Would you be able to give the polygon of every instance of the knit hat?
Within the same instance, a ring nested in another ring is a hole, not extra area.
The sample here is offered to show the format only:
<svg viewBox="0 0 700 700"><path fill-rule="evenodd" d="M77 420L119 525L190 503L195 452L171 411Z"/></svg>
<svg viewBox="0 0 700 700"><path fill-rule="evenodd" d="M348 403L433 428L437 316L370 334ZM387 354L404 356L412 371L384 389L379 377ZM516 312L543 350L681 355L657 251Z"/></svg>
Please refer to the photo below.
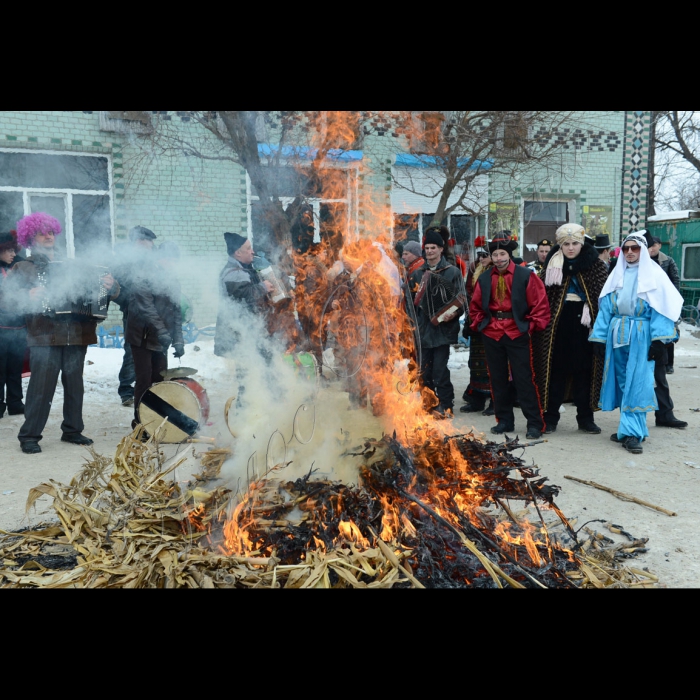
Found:
<svg viewBox="0 0 700 700"><path fill-rule="evenodd" d="M228 255L233 255L248 239L244 237L237 233L225 232L224 236L227 247L227 251Z"/></svg>
<svg viewBox="0 0 700 700"><path fill-rule="evenodd" d="M17 222L17 239L19 244L23 247L30 247L33 240L37 233L44 233L53 232L55 236L60 234L62 229L59 221L55 218L45 213L40 212L36 212L25 216Z"/></svg>
<svg viewBox="0 0 700 700"><path fill-rule="evenodd" d="M517 241L513 240L511 230L503 230L496 233L492 239L488 243L488 249L491 254L498 249L505 250L512 258L512 253L517 247Z"/></svg>
<svg viewBox="0 0 700 700"><path fill-rule="evenodd" d="M418 257L422 257L422 249L419 243L415 241L408 241L403 247L403 251L406 252L406 251Z"/></svg>
<svg viewBox="0 0 700 700"><path fill-rule="evenodd" d="M583 246L586 240L585 228L577 224L567 223L558 228L555 234L557 243L560 247L552 256L547 264L545 276L545 285L548 286L562 284L563 278L564 256L561 247L565 242L572 240L579 243Z"/></svg>
<svg viewBox="0 0 700 700"><path fill-rule="evenodd" d="M138 225L131 228L129 232L129 239L133 242L140 240L155 240L157 237L155 233L151 230L143 226Z"/></svg>
<svg viewBox="0 0 700 700"><path fill-rule="evenodd" d="M445 243L438 229L432 228L425 233L423 245L432 244L437 246L441 248L445 248Z"/></svg>
<svg viewBox="0 0 700 700"><path fill-rule="evenodd" d="M17 243L17 232L13 230L7 233L0 233L0 253L11 249L18 253L19 247Z"/></svg>

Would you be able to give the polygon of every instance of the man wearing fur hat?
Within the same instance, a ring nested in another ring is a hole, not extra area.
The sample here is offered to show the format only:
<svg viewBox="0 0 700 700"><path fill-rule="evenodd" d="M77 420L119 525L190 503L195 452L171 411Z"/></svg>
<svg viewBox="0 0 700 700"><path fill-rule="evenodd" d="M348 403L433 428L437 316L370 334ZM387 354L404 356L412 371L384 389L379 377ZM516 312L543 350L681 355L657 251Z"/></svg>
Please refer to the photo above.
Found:
<svg viewBox="0 0 700 700"><path fill-rule="evenodd" d="M550 320L549 304L542 281L528 267L516 265L510 256L518 244L505 232L499 232L489 243L493 267L480 275L470 306L471 328L482 333L484 343L497 423L490 431L496 435L514 431L513 397L509 381L511 372L518 401L527 421L527 438L532 439L540 438L545 426L532 367L532 354L531 335L543 330Z"/></svg>
<svg viewBox="0 0 700 700"><path fill-rule="evenodd" d="M418 329L421 343L421 375L424 386L436 394L439 404L432 410L435 416L441 418L453 418L454 388L451 382L448 364L451 345L458 342L460 312L442 321L436 319L436 313L454 299L457 294L464 294L464 285L461 271L456 267L449 264L443 255L445 244L439 230L430 229L425 233L424 242L425 264L414 271L409 282L411 289L417 289L413 298L417 314Z"/></svg>
<svg viewBox="0 0 700 700"><path fill-rule="evenodd" d="M585 237L584 228L577 224L567 223L558 228L555 235L556 241L539 276L544 281L551 314L551 319L545 330L533 340L536 372L540 398L543 407L547 433L555 432L560 418L559 406L569 399L576 405L578 429L590 434L599 434L602 430L594 423L593 412L597 410L602 378L602 362L594 358L591 345L587 342L591 327L596 320L598 309L598 298L607 278L607 268L598 256L598 252Z"/></svg>
<svg viewBox="0 0 700 700"><path fill-rule="evenodd" d="M267 315L273 307L268 295L275 289L271 282L262 279L252 263L255 254L250 240L237 233L225 232L224 236L227 247L228 260L220 274L220 291L221 297L219 314L217 319L214 351L216 355L225 356L233 353L237 340L231 323L239 314L234 305L237 302L253 313Z"/></svg>
<svg viewBox="0 0 700 700"><path fill-rule="evenodd" d="M24 413L22 382L22 371L26 346L26 325L23 313L18 315L15 301L9 294L3 295L3 290L7 290L7 281L14 264L19 262L24 258L16 259L19 249L15 230L8 233L0 233L0 419L4 415L6 408L10 416Z"/></svg>
<svg viewBox="0 0 700 700"><path fill-rule="evenodd" d="M44 304L53 301L47 295L47 287L42 284L42 276L56 277L56 282L66 286L64 293L69 290L70 282L61 266L49 268L57 259L54 248L55 237L61 233L60 223L52 216L38 212L23 217L17 224L18 243L32 250L30 259L16 265L11 275L19 310L26 312L31 373L26 399L25 420L18 435L22 451L29 454L42 452L39 443L46 424L60 373L64 391L62 441L80 445L91 445L93 440L81 434L84 428L82 412L84 390L83 369L88 345L97 343L96 319L71 313L53 315L44 311ZM112 300L119 294L119 286L110 273L102 278L101 284L112 293Z"/></svg>
<svg viewBox="0 0 700 700"><path fill-rule="evenodd" d="M620 259L601 291L598 315L589 339L598 358L604 359L604 375L599 407L608 412L620 407L620 421L617 432L611 435L611 440L619 443L631 453L643 453L642 442L648 434L645 415L658 407L654 391L654 363L665 356L665 345L675 337L674 323L680 314L684 300L662 269L650 259L645 236L633 232L624 239Z"/></svg>

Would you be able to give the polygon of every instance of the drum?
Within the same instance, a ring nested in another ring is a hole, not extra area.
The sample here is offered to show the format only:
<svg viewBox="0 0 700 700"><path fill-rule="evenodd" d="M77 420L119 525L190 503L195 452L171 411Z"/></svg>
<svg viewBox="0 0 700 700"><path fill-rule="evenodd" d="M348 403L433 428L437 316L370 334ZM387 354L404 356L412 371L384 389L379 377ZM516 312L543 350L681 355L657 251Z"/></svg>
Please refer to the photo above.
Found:
<svg viewBox="0 0 700 700"><path fill-rule="evenodd" d="M206 390L195 380L190 377L185 377L183 378L177 378L172 380L183 384L191 390L196 396L200 404L202 415L202 422L207 421L210 413L210 404Z"/></svg>
<svg viewBox="0 0 700 700"><path fill-rule="evenodd" d="M159 437L161 443L179 443L194 435L206 419L204 412L208 417L209 403L203 387L193 380L185 379L155 383L145 392L137 409L138 419L148 433L153 434L165 418L169 419L164 425Z"/></svg>

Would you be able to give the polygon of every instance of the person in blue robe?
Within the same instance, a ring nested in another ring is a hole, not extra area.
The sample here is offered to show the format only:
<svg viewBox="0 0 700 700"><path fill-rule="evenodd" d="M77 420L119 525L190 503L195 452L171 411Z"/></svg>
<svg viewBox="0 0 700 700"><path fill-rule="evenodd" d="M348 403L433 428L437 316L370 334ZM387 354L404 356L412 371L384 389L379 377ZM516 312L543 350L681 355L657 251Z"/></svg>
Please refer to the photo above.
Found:
<svg viewBox="0 0 700 700"><path fill-rule="evenodd" d="M675 338L675 320L679 315L684 300L664 273L649 257L646 239L640 235L631 234L624 239L620 261L601 291L598 314L589 341L594 343L594 351L598 357L604 358L603 382L600 395L599 407L606 412L620 408L620 422L616 433L610 437L632 453L643 453L642 441L649 435L646 422L647 413L658 408L654 387L654 360L663 354L664 346Z"/></svg>

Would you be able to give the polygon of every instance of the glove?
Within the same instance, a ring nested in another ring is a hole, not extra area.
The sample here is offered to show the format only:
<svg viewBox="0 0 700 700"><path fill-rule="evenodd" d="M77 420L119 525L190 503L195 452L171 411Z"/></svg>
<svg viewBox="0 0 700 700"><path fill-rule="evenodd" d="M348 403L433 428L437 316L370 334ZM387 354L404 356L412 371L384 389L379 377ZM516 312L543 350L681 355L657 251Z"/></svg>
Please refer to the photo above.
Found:
<svg viewBox="0 0 700 700"><path fill-rule="evenodd" d="M166 333L158 334L158 341L162 348L161 352L165 353L170 345L172 344L172 340L171 336Z"/></svg>
<svg viewBox="0 0 700 700"><path fill-rule="evenodd" d="M659 340L654 340L651 344L649 349L648 356L648 361L662 361L666 352L665 347L663 342Z"/></svg>
<svg viewBox="0 0 700 700"><path fill-rule="evenodd" d="M174 350L173 355L176 359L182 357L185 353L184 344L182 343L175 343L173 346Z"/></svg>
<svg viewBox="0 0 700 700"><path fill-rule="evenodd" d="M606 344L598 342L593 342L593 356L601 360L605 360L606 350Z"/></svg>

